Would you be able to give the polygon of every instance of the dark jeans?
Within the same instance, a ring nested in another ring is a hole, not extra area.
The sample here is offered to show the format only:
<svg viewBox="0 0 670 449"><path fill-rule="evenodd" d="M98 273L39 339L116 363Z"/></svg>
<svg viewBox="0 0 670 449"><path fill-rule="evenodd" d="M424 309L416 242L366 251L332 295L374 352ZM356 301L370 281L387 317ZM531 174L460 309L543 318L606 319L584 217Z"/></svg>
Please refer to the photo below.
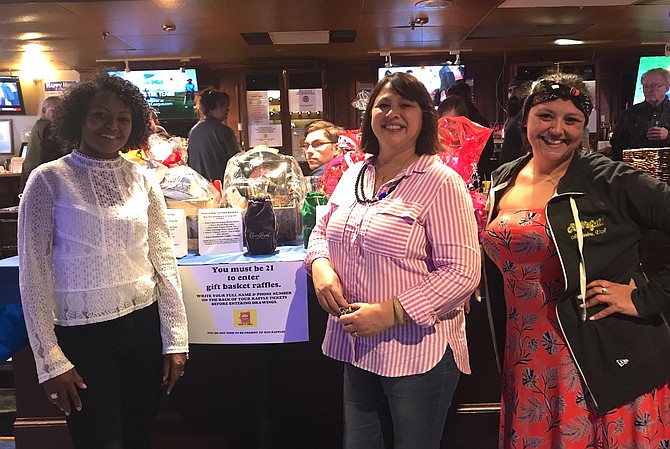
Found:
<svg viewBox="0 0 670 449"><path fill-rule="evenodd" d="M451 400L461 374L456 366L451 348L447 348L445 355L434 368L423 374L393 378L380 376L345 363L344 370L344 449L418 449L438 449Z"/></svg>
<svg viewBox="0 0 670 449"><path fill-rule="evenodd" d="M149 449L151 445L151 433L157 410L161 388L162 364L160 326L157 303L150 306L113 320L87 325L65 327L56 325L56 333L60 347L82 377L88 388L78 391L82 401L82 409L79 413L73 408L67 421L75 449Z"/></svg>

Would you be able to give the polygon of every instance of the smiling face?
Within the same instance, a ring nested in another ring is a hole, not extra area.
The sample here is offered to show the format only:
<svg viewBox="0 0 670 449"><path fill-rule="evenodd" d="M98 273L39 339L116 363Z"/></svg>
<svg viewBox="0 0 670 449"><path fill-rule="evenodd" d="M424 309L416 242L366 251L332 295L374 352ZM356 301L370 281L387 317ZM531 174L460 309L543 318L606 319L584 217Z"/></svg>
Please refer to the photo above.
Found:
<svg viewBox="0 0 670 449"><path fill-rule="evenodd" d="M416 142L422 127L422 110L417 102L404 98L391 89L389 85L385 85L381 90L375 100L371 113L371 127L379 142L380 152L389 151L395 154L410 150L415 153Z"/></svg>
<svg viewBox="0 0 670 449"><path fill-rule="evenodd" d="M84 154L97 158L110 159L118 156L118 152L126 145L132 129L132 112L131 107L122 102L117 95L109 92L98 92L91 99L82 127L79 151Z"/></svg>
<svg viewBox="0 0 670 449"><path fill-rule="evenodd" d="M585 122L584 113L568 100L557 99L552 101L537 104L530 109L526 123L528 139L533 151L533 156L543 159L548 162L558 164L570 159L582 141Z"/></svg>

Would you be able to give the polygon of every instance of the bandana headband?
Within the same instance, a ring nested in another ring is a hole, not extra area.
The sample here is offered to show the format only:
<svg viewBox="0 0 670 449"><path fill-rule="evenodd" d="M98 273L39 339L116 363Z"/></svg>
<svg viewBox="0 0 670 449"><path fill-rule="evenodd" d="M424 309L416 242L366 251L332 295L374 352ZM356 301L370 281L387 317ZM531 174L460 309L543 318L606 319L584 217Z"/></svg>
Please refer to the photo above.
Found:
<svg viewBox="0 0 670 449"><path fill-rule="evenodd" d="M532 107L542 103L559 99L565 100L569 100L585 115L585 126L587 125L590 114L593 109L593 105L590 96L576 88L550 80L544 80L539 82L533 90L534 92L528 97L524 107L526 117L528 112Z"/></svg>

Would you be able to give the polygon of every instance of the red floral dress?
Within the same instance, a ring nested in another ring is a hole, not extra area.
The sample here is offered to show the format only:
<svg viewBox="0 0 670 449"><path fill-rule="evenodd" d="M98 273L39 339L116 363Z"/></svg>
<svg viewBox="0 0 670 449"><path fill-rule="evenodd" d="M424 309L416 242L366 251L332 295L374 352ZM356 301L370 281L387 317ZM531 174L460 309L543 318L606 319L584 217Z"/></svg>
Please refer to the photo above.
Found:
<svg viewBox="0 0 670 449"><path fill-rule="evenodd" d="M485 228L483 248L503 273L507 316L505 356L503 374L499 449L549 448L554 449L588 448L621 449L670 449L670 390L667 384L639 397L632 402L611 411L603 416L598 414L574 362L557 322L556 303L563 291L563 276L560 263L543 210L504 210Z"/></svg>

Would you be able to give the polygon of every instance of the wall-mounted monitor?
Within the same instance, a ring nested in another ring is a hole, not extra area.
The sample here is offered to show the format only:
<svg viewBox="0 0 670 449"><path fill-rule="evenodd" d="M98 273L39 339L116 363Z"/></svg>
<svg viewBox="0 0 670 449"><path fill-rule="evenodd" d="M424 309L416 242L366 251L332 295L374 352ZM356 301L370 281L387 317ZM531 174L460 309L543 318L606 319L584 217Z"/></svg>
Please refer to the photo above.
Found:
<svg viewBox="0 0 670 449"><path fill-rule="evenodd" d="M655 68L663 68L670 71L670 56L641 56L639 64L634 97L634 104L639 103L644 101L644 96L641 81L641 76L648 71Z"/></svg>
<svg viewBox="0 0 670 449"><path fill-rule="evenodd" d="M465 73L465 69L464 65L435 65L431 66L400 66L382 67L378 69L378 80L391 73L402 72L410 73L423 83L437 106L445 95L444 94L447 88L454 84L458 80L464 79Z"/></svg>
<svg viewBox="0 0 670 449"><path fill-rule="evenodd" d="M20 83L18 76L0 75L0 115L25 115L25 106Z"/></svg>
<svg viewBox="0 0 670 449"><path fill-rule="evenodd" d="M129 72L121 71L113 71L109 73L127 80L136 85L144 95L149 105L156 110L159 119L185 119L192 120L197 117L194 108L194 102L195 94L198 90L198 83L195 69L178 69L134 70Z"/></svg>

